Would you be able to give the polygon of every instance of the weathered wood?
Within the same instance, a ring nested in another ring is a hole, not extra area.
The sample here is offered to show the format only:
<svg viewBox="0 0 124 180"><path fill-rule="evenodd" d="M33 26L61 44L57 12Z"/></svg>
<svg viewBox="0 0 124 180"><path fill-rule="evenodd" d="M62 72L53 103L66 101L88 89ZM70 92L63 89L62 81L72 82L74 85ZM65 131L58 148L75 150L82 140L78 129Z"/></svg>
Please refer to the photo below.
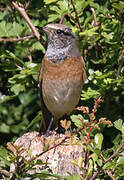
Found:
<svg viewBox="0 0 124 180"><path fill-rule="evenodd" d="M38 159L42 160L44 163L48 163L45 165L36 165L36 173L37 172L39 172L44 169L44 170L49 169L52 173L62 175L60 176L65 176L69 173L66 172L70 172L72 175L77 174L81 174L79 167L75 166L72 162L72 160L75 160L79 162L79 158L83 155L82 154L83 149L81 145L76 145L72 144L72 140L69 138L66 139L66 137L66 135L60 134L56 134L55 131L53 132L49 132L52 133L48 136L43 135L41 137L38 132L31 132L27 133L22 136L18 138L14 144L14 146L21 147L22 151L21 152L21 156L23 156L26 160L31 161L32 159L33 158L42 153L43 154L36 159ZM46 152L45 151L45 144L48 145L52 149ZM14 164L12 164L10 170L12 172L16 169L16 165ZM34 170L31 170L30 172L31 174L35 172ZM30 157L29 152L29 151L33 153L32 154ZM61 143L65 138L65 142L61 144ZM30 179L28 178L21 178L24 179ZM16 155L17 152L13 153Z"/></svg>

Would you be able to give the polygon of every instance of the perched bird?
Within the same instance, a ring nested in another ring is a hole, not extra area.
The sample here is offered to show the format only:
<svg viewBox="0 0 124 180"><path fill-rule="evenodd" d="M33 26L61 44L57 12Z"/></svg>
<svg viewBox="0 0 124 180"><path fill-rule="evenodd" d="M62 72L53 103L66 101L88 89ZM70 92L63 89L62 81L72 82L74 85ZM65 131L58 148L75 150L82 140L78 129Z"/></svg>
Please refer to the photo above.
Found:
<svg viewBox="0 0 124 180"><path fill-rule="evenodd" d="M46 53L42 61L41 69L40 70L39 80L41 92L41 100L43 117L45 121L46 125L46 128L48 131L55 128L60 118L64 116L65 114L69 114L75 107L78 103L80 98L82 87L83 84L86 79L86 74L84 61L79 51L77 44L77 39L74 33L72 33L72 29L62 24L49 24L42 28L42 30L47 34L48 44L46 52ZM40 128L40 133L42 130L40 126Z"/></svg>

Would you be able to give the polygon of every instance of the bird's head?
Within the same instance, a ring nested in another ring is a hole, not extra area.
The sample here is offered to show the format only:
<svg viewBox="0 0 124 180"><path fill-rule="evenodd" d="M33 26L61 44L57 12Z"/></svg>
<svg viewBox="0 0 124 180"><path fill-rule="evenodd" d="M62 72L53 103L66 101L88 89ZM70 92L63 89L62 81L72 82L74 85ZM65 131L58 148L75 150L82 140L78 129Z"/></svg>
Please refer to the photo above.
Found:
<svg viewBox="0 0 124 180"><path fill-rule="evenodd" d="M46 33L48 40L48 45L50 45L56 48L57 49L65 48L70 45L76 42L77 40L76 36L75 35L72 31L72 29L65 25L61 24L50 24L46 25L46 26L42 28L45 33Z"/></svg>

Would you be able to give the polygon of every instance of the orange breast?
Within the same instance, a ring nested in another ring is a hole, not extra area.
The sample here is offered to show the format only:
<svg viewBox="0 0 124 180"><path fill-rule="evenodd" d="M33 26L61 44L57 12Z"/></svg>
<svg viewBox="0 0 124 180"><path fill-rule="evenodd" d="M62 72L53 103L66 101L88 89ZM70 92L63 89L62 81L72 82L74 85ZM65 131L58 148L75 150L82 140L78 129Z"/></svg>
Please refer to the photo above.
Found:
<svg viewBox="0 0 124 180"><path fill-rule="evenodd" d="M78 58L68 58L67 60L61 61L57 63L53 63L52 61L48 61L45 56L42 62L42 71L40 75L42 79L42 86L43 98L46 105L49 110L54 116L57 119L66 114L70 113L78 103L80 96L83 83L86 79L86 74L84 66L82 57Z"/></svg>

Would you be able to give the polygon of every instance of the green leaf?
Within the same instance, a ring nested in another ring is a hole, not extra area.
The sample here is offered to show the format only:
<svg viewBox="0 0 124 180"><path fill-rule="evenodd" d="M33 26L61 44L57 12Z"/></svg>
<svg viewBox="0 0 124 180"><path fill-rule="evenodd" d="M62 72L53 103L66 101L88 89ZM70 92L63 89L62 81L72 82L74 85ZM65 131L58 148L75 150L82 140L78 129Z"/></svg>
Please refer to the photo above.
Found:
<svg viewBox="0 0 124 180"><path fill-rule="evenodd" d="M21 84L16 84L11 87L11 91L15 93L15 95L17 95L21 92L25 91L25 86Z"/></svg>
<svg viewBox="0 0 124 180"><path fill-rule="evenodd" d="M113 168L116 166L116 162L112 163L113 162L107 162L103 167L104 170L108 169Z"/></svg>
<svg viewBox="0 0 124 180"><path fill-rule="evenodd" d="M114 124L115 128L121 131L122 133L122 125L123 121L124 120L120 119L114 122Z"/></svg>
<svg viewBox="0 0 124 180"><path fill-rule="evenodd" d="M100 94L98 91L94 90L89 87L87 90L88 91L82 91L81 98L81 100L87 100L91 98L96 98L101 95Z"/></svg>
<svg viewBox="0 0 124 180"><path fill-rule="evenodd" d="M37 64L35 63L30 62L26 62L25 65L27 68L31 69L37 66Z"/></svg>
<svg viewBox="0 0 124 180"><path fill-rule="evenodd" d="M81 120L84 119L82 115L78 114L79 115L73 115L71 116L72 122L75 122L73 123L77 126L75 127L80 127L81 126L82 128L82 124L83 125Z"/></svg>
<svg viewBox="0 0 124 180"><path fill-rule="evenodd" d="M50 4L58 1L59 0L44 0L45 4Z"/></svg>
<svg viewBox="0 0 124 180"><path fill-rule="evenodd" d="M0 97L0 103L3 103L11 100L15 98L16 96L17 95L9 96L3 95L1 96Z"/></svg>
<svg viewBox="0 0 124 180"><path fill-rule="evenodd" d="M121 2L117 3L113 3L112 6L117 9L121 11L122 10L124 9L124 2L119 1Z"/></svg>
<svg viewBox="0 0 124 180"><path fill-rule="evenodd" d="M98 149L101 149L102 148L103 136L101 133L98 133L96 134L94 139Z"/></svg>
<svg viewBox="0 0 124 180"><path fill-rule="evenodd" d="M98 159L97 162L100 167L101 167L103 163L101 159Z"/></svg>
<svg viewBox="0 0 124 180"><path fill-rule="evenodd" d="M36 50L40 50L44 53L45 53L45 49L40 42L37 42L33 43L33 44L31 48L32 51Z"/></svg>
<svg viewBox="0 0 124 180"><path fill-rule="evenodd" d="M6 51L8 56L14 60L17 64L24 65L24 62L13 53L7 50L8 51Z"/></svg>
<svg viewBox="0 0 124 180"><path fill-rule="evenodd" d="M3 133L8 133L10 130L10 126L9 126L4 123L3 122L0 126L0 132Z"/></svg>
<svg viewBox="0 0 124 180"><path fill-rule="evenodd" d="M108 34L105 32L103 32L100 34L108 40L111 40L113 37L113 32Z"/></svg>
<svg viewBox="0 0 124 180"><path fill-rule="evenodd" d="M10 162L8 161L7 160L6 156L7 158L9 151L8 153L7 149L2 146L0 146L0 166L6 168L6 166L10 166Z"/></svg>
<svg viewBox="0 0 124 180"><path fill-rule="evenodd" d="M55 14L50 14L49 17L48 22L52 22L60 18L62 16L58 15L58 16Z"/></svg>
<svg viewBox="0 0 124 180"><path fill-rule="evenodd" d="M71 174L68 176L66 176L66 180L81 180L82 179L81 175L71 175Z"/></svg>
<svg viewBox="0 0 124 180"><path fill-rule="evenodd" d="M29 129L33 124L34 124L40 121L41 121L42 117L42 112L40 110L37 115L31 122L28 126Z"/></svg>
<svg viewBox="0 0 124 180"><path fill-rule="evenodd" d="M124 154L123 152L123 156L118 158L117 162L117 166L121 164L124 165Z"/></svg>
<svg viewBox="0 0 124 180"><path fill-rule="evenodd" d="M94 27L94 28L88 30L84 30L86 31L80 33L80 36L85 36L83 35L88 36L90 36L88 37L95 35L97 35L96 29L97 31L98 27Z"/></svg>

